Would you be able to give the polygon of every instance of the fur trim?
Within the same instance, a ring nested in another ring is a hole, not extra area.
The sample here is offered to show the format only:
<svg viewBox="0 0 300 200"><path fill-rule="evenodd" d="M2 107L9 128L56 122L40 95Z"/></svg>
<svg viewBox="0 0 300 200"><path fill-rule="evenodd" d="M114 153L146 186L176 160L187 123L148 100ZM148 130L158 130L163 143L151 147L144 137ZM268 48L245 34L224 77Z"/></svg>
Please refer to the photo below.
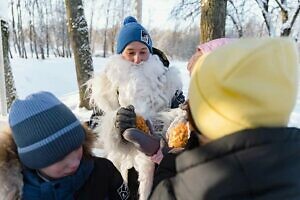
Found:
<svg viewBox="0 0 300 200"><path fill-rule="evenodd" d="M104 112L113 110L119 107L120 106L118 101L117 88L114 86L112 84L104 73L100 73L100 74L87 82L87 91L88 97L90 101L90 104L92 107L101 108Z"/></svg>
<svg viewBox="0 0 300 200"><path fill-rule="evenodd" d="M82 146L83 146L83 156L86 158L90 158L88 157L94 156L93 151L92 151L95 146L96 146L97 138L96 134L86 125L84 124L81 125L83 126L85 133L85 140Z"/></svg>
<svg viewBox="0 0 300 200"><path fill-rule="evenodd" d="M8 125L4 125L6 126L0 132L0 181L1 185L0 190L0 200L16 200L21 199L22 194L23 182L22 170L22 166L17 153L17 147L14 141L12 136L12 132ZM85 140L83 144L83 155L85 158L89 158L93 155L92 153L92 149L96 141L96 136L87 126L83 125L85 130L86 136Z"/></svg>
<svg viewBox="0 0 300 200"><path fill-rule="evenodd" d="M1 185L0 190L0 200L10 200L21 199L23 184L23 177L21 173L22 168L18 157L16 145L13 139L11 130L7 125L4 129L0 131L0 181Z"/></svg>

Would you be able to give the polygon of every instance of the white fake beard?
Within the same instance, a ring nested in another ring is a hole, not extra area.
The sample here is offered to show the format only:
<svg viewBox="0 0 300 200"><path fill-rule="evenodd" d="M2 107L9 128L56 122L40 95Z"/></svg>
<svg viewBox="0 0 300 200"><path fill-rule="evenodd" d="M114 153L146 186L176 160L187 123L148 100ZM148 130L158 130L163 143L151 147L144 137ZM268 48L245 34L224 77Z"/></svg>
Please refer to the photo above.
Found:
<svg viewBox="0 0 300 200"><path fill-rule="evenodd" d="M113 62L108 65L111 65L105 72L113 84L117 89L119 93L119 102L120 106L124 106L133 105L137 113L142 115L147 116L151 115L151 112L157 112L170 106L170 100L175 92L171 91L172 95L169 94L166 74L168 72L168 68L164 67L157 56L150 55L149 59L145 62L138 64L134 64L123 59L118 55L114 57Z"/></svg>

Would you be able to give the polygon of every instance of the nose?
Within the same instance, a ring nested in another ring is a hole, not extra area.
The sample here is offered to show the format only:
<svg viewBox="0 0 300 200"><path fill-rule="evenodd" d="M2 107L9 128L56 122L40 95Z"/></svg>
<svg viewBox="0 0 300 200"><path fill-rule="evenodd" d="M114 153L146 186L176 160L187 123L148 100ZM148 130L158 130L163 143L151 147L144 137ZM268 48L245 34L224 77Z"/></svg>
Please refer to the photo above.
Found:
<svg viewBox="0 0 300 200"><path fill-rule="evenodd" d="M142 62L142 57L138 54L136 54L133 59L133 62L136 64L138 64Z"/></svg>

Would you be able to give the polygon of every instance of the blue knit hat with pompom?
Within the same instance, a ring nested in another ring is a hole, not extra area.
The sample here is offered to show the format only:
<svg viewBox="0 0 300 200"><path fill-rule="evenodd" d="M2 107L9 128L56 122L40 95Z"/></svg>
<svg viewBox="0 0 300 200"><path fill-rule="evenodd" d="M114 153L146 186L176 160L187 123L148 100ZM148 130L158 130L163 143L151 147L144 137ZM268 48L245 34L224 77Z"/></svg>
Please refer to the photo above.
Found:
<svg viewBox="0 0 300 200"><path fill-rule="evenodd" d="M75 116L70 109L59 100L52 94L48 92L39 92L28 96L23 100L18 99L12 104L9 115L9 124L12 130L14 140L17 146L19 157L23 164L29 168L34 169L40 169L46 167L59 161L71 152L77 149L83 144L85 137L85 132L79 120Z"/></svg>
<svg viewBox="0 0 300 200"><path fill-rule="evenodd" d="M123 26L120 31L118 36L117 45L117 54L121 54L127 45L132 42L137 41L142 43L146 45L151 53L152 53L152 42L151 38L149 34L143 26L137 22L137 21L134 17L130 16L129 16L124 19Z"/></svg>

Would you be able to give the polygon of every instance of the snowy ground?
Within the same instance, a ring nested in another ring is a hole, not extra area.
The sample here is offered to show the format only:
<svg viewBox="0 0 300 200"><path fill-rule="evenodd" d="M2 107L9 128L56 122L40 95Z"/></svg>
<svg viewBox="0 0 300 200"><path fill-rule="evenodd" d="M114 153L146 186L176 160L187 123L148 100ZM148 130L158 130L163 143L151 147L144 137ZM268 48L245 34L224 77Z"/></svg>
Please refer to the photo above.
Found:
<svg viewBox="0 0 300 200"><path fill-rule="evenodd" d="M43 90L49 91L53 93L63 101L81 120L87 120L91 114L88 110L78 108L78 98L75 67L73 59L59 58L53 58L45 60L27 59L16 58L11 60L11 64L16 84L17 91L19 98L23 98L31 93ZM183 90L186 96L189 82L189 76L186 69L186 62L175 61L171 61L172 65L176 66L181 72L182 79L184 84ZM300 94L298 100L290 121L290 126L295 126L300 127ZM95 73L99 73L102 69L107 60L106 58L93 58L94 63ZM4 116L0 116L0 127L8 119Z"/></svg>

